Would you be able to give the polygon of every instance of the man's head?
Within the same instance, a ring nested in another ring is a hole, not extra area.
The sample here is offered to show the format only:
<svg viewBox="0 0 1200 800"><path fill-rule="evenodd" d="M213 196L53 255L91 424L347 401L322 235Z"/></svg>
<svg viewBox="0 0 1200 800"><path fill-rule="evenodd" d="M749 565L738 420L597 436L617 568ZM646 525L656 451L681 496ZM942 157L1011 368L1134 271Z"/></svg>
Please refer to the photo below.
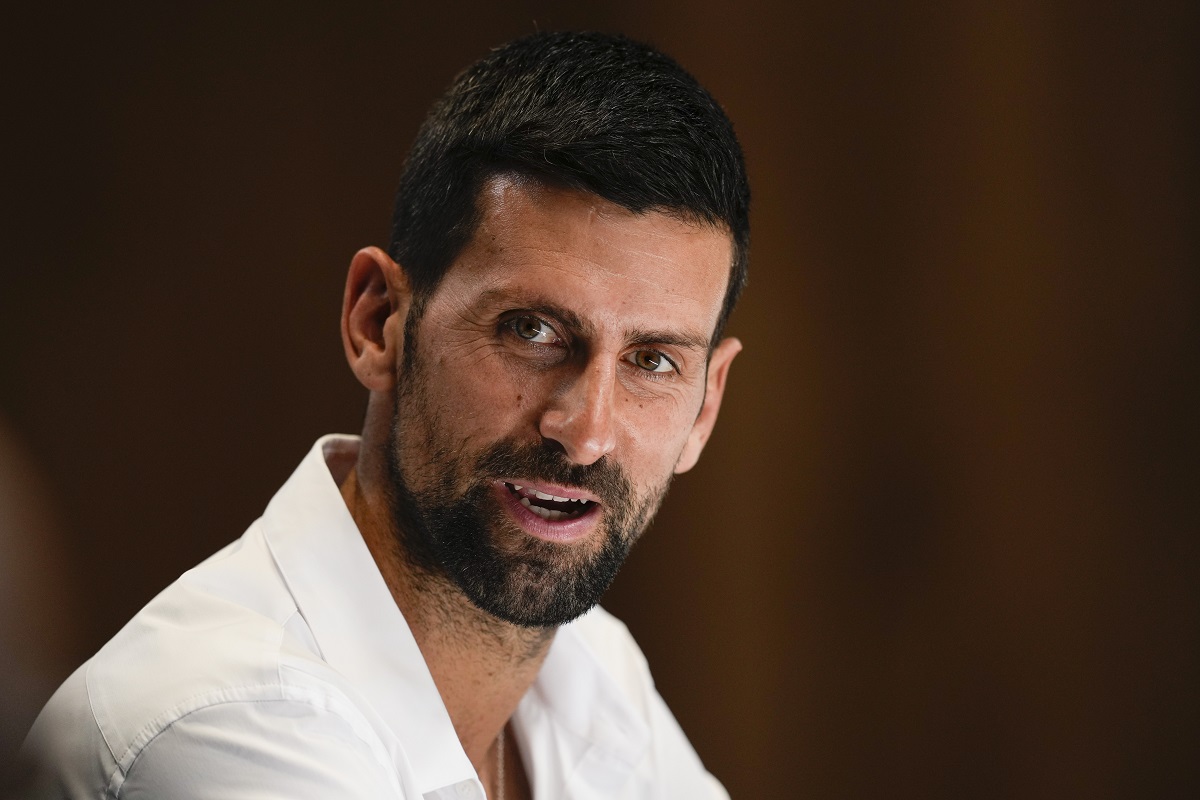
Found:
<svg viewBox="0 0 1200 800"><path fill-rule="evenodd" d="M377 480L389 504L398 546L409 564L496 617L527 626L554 626L593 606L660 503L672 475L694 466L715 422L730 364L741 344L718 336L745 276L747 190L741 157L727 119L708 95L671 60L625 39L587 34L535 36L501 48L461 75L427 121L407 165L397 206L392 258L373 247L359 252L350 265L342 329L350 364L373 395L363 436L366 451L380 453Z"/></svg>
<svg viewBox="0 0 1200 800"><path fill-rule="evenodd" d="M545 33L522 38L498 48L460 74L430 112L408 157L397 194L389 255L406 269L420 308L479 223L478 195L487 179L501 172L518 172L550 184L587 191L634 212L660 211L694 222L727 229L734 246L722 312L711 341L717 342L746 280L749 240L749 190L742 153L727 116L709 93L671 58L645 45L621 37L591 33Z"/></svg>

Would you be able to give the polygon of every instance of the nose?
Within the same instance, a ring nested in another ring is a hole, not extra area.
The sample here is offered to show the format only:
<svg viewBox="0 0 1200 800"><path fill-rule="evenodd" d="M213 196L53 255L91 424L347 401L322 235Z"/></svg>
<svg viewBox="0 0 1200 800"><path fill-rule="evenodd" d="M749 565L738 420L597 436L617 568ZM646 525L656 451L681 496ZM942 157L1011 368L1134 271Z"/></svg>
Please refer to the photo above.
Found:
<svg viewBox="0 0 1200 800"><path fill-rule="evenodd" d="M614 412L613 408L616 379L615 366L593 359L561 386L544 410L539 421L539 431L543 437L560 443L570 461L583 465L591 464L613 450L615 445Z"/></svg>

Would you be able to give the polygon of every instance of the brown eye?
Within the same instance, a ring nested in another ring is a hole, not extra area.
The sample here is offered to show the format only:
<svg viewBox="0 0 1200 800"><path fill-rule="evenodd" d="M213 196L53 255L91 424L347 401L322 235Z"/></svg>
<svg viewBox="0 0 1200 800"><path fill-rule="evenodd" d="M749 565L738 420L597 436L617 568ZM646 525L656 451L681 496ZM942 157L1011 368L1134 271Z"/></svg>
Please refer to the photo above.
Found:
<svg viewBox="0 0 1200 800"><path fill-rule="evenodd" d="M661 353L651 350L639 350L630 354L627 359L636 366L649 372L660 373L666 373L674 370L674 365Z"/></svg>
<svg viewBox="0 0 1200 800"><path fill-rule="evenodd" d="M558 341L558 336L550 326L539 318L531 316L521 316L510 321L508 325L518 337L531 342L546 344L552 344Z"/></svg>

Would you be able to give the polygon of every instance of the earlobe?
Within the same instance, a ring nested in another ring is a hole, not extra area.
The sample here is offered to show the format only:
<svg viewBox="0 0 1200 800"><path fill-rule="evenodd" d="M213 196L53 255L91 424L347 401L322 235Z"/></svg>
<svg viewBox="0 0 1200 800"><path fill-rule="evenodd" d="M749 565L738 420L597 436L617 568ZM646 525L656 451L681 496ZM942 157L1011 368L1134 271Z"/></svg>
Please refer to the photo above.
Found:
<svg viewBox="0 0 1200 800"><path fill-rule="evenodd" d="M704 402L674 469L675 474L686 472L695 466L716 422L728 376L730 366L734 358L743 349L740 341L733 337L722 340L714 350L709 361Z"/></svg>
<svg viewBox="0 0 1200 800"><path fill-rule="evenodd" d="M382 392L389 391L395 383L396 358L402 352L404 323L411 300L411 293L405 273L385 252L375 246L358 250L350 262L343 299L341 330L344 349L348 363L358 379L368 390Z"/></svg>

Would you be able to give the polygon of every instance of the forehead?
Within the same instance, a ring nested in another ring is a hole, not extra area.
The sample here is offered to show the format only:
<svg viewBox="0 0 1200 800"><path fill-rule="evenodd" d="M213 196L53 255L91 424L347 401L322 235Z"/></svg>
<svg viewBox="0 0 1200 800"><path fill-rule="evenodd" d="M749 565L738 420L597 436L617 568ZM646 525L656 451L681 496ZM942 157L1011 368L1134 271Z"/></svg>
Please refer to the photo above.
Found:
<svg viewBox="0 0 1200 800"><path fill-rule="evenodd" d="M698 330L707 339L715 327L729 278L732 253L732 238L721 228L689 222L662 212L635 213L588 192L545 185L530 179L502 175L487 182L479 194L479 223L471 240L448 269L439 290L466 304L480 297L513 299L534 295L572 309L597 324L622 324L626 327L668 322Z"/></svg>

